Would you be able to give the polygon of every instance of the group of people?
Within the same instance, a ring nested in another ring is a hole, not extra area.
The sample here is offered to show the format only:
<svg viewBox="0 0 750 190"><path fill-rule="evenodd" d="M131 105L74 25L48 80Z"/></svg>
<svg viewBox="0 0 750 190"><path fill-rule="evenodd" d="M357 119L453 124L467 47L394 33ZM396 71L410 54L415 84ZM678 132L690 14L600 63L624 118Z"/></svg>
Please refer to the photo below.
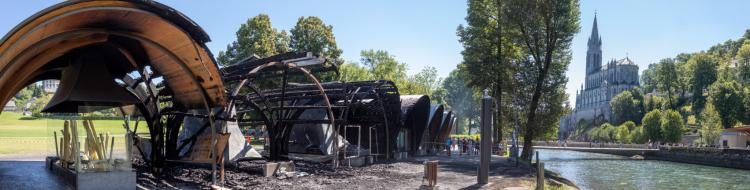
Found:
<svg viewBox="0 0 750 190"><path fill-rule="evenodd" d="M448 138L445 148L448 156L451 156L452 151L457 150L460 156L461 155L465 154L470 155L477 155L479 154L480 144L480 140L478 136L474 139L464 137L460 138L452 137L454 138Z"/></svg>

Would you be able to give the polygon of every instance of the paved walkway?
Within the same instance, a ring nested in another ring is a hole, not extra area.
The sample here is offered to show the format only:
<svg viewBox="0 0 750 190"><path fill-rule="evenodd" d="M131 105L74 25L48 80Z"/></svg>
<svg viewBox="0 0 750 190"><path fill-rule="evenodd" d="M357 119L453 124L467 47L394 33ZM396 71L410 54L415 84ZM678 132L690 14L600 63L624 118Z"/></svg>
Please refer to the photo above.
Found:
<svg viewBox="0 0 750 190"><path fill-rule="evenodd" d="M46 190L65 189L71 189L62 181L55 176L48 170L45 167L45 163L42 161L0 161L0 189L42 189Z"/></svg>

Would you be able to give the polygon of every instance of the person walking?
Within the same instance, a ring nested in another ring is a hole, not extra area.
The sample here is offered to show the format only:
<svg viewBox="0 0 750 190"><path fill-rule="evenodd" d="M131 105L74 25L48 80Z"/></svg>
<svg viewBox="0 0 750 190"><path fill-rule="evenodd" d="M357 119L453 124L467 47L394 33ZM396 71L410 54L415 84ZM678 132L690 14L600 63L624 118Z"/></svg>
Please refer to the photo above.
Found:
<svg viewBox="0 0 750 190"><path fill-rule="evenodd" d="M450 138L449 137L446 143L447 145L446 147L447 151L447 155L450 156L451 156L451 153L452 139Z"/></svg>

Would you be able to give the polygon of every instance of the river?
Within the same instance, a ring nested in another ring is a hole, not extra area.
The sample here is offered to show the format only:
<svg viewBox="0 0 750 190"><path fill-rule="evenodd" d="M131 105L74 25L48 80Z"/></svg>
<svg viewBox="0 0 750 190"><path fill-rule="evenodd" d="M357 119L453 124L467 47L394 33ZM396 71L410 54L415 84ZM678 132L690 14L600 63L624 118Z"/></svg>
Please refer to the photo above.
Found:
<svg viewBox="0 0 750 190"><path fill-rule="evenodd" d="M651 189L657 190L666 189L714 189L718 190L731 189L750 189L750 170L733 169L653 160L632 160L627 157L593 153L587 153L563 150L545 150L539 149L540 158L545 164L545 168L555 172L572 181L582 189Z"/></svg>

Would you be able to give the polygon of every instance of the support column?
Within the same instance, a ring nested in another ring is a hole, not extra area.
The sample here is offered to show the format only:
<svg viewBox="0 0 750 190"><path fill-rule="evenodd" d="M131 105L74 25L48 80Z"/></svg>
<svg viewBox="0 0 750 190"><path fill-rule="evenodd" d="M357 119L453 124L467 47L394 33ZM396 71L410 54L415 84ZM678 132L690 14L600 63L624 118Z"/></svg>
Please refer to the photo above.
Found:
<svg viewBox="0 0 750 190"><path fill-rule="evenodd" d="M488 182L489 167L490 163L492 146L492 109L491 111L492 103L492 98L488 94L488 90L485 88L484 93L482 100L481 116L480 139L481 142L480 147L480 164L478 169L478 173L477 184L487 184Z"/></svg>

